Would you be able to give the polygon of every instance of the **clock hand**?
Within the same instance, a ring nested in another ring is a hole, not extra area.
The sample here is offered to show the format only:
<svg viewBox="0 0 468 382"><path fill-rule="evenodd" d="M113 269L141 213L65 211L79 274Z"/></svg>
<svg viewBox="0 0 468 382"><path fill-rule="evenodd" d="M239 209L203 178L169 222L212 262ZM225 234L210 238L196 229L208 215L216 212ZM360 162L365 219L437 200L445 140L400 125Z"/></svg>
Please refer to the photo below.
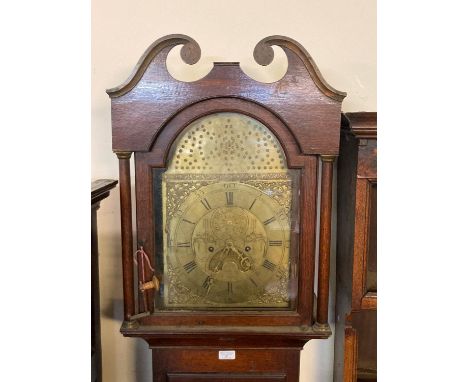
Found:
<svg viewBox="0 0 468 382"><path fill-rule="evenodd" d="M206 284L206 288L204 284L204 286L206 289L205 298L207 297L210 291L214 281L212 277L210 276L208 276L205 282Z"/></svg>
<svg viewBox="0 0 468 382"><path fill-rule="evenodd" d="M248 255L242 251L238 250L237 248L233 246L232 249L237 255L242 269L240 270L245 271L250 270L252 263L252 261L251 256Z"/></svg>
<svg viewBox="0 0 468 382"><path fill-rule="evenodd" d="M225 246L225 247L216 253L213 257L213 259L218 258L217 260L218 260L216 265L213 270L214 274L215 273L219 272L220 268L220 267L224 262L229 253L230 248L227 246Z"/></svg>

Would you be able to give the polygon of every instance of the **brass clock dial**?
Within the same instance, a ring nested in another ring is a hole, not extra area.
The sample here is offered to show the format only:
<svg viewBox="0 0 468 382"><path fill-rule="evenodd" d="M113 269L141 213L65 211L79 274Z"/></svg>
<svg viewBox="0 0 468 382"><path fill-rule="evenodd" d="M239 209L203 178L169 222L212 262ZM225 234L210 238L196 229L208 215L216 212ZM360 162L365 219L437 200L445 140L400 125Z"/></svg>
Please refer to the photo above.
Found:
<svg viewBox="0 0 468 382"><path fill-rule="evenodd" d="M220 113L205 117L191 124L181 135L172 151L173 155L171 163L163 178L163 206L165 285L164 293L165 305L170 308L228 308L232 309L265 307L274 308L286 308L290 306L291 256L290 252L291 212L293 189L290 175L285 166L285 157L277 140L266 127L250 117L234 113Z"/></svg>
<svg viewBox="0 0 468 382"><path fill-rule="evenodd" d="M200 188L181 205L179 215L171 220L170 243L168 250L168 257L176 270L180 279L197 295L214 304L249 304L260 297L271 283L277 283L278 272L285 272L287 264L284 260L289 244L289 220L281 207L275 200L251 186L240 183L231 183L222 182Z"/></svg>

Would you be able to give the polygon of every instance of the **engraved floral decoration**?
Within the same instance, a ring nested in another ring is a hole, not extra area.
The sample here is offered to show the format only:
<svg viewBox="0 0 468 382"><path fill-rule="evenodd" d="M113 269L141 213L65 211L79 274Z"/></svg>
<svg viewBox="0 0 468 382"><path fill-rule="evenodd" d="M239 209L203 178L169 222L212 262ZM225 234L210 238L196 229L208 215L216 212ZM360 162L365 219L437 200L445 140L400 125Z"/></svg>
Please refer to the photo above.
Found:
<svg viewBox="0 0 468 382"><path fill-rule="evenodd" d="M256 189L276 201L283 210L286 217L290 218L292 199L292 180L287 167L285 154L275 135L261 123L247 116L235 113L216 113L193 122L183 131L173 146L167 170L163 176L163 186L164 194L163 209L167 227L169 223L180 211L182 205L191 197L204 187L224 181L242 183ZM258 289L258 293L245 302L247 306L282 306L290 301L289 289L290 285L289 266L278 264L270 281ZM165 266L167 303L174 306L217 306L217 304L191 290L180 276L172 263L166 257ZM247 272L252 268L253 261L246 253L236 253L235 239L230 247L212 255L211 261L206 263L213 276L221 274L222 260L240 260L238 268ZM236 215L236 219L229 219L228 212L221 209L213 217L212 221L220 236L240 236L247 224ZM226 220L243 222L240 226L226 224ZM261 238L266 244L268 239Z"/></svg>

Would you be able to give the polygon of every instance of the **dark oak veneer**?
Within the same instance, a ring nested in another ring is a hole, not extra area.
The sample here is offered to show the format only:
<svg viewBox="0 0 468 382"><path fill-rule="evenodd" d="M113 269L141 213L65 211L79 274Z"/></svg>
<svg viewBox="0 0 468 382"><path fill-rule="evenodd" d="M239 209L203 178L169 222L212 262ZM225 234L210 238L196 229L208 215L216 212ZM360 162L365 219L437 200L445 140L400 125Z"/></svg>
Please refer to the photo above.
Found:
<svg viewBox="0 0 468 382"><path fill-rule="evenodd" d="M337 283L335 350L335 370L334 377L336 382L353 382L361 380L377 380L377 338L376 334L377 320L377 172L377 113L348 113L343 116L343 125L341 139L340 156L338 162L338 200Z"/></svg>
<svg viewBox="0 0 468 382"><path fill-rule="evenodd" d="M283 78L273 83L260 83L247 76L237 63L215 63L210 73L200 80L185 83L172 78L166 67L167 55L174 46L183 45L180 56L187 64L196 64L201 54L199 46L193 39L182 35L172 35L158 40L148 48L125 83L107 91L112 101L113 148L120 161L122 236L122 256L124 287L124 323L121 330L125 336L144 338L153 350L153 381L294 381L298 380L300 351L307 341L314 338L326 338L331 334L328 319L331 207L331 190L333 174L333 162L339 150L341 100L346 96L326 83L312 59L301 45L287 37L273 36L260 41L254 49L254 58L259 65L267 66L273 59L272 45L281 46L288 59L288 70ZM147 291L136 298L136 281L145 282L151 277L150 271L134 280L131 195L129 159L135 152L136 245L145 249L154 267L156 250L163 244L156 241L154 233L161 229L153 215L152 171L156 168L165 168L171 146L181 131L194 120L215 112L239 112L257 119L269 128L278 139L286 153L288 167L301 170L300 228L297 308L292 311L225 312L221 311L160 311L154 308L154 291ZM317 200L321 197L318 276L314 269L317 213ZM218 360L215 356L220 349L235 349L238 357L233 361ZM316 319L314 311L314 277L318 277L318 298ZM322 166L322 177L318 180L319 166ZM323 194L317 195L320 181Z"/></svg>
<svg viewBox="0 0 468 382"><path fill-rule="evenodd" d="M179 381L184 382L193 381L232 382L277 382L281 381L288 382L298 380L300 349L268 349L263 351L253 348L245 348L236 351L236 360L218 360L218 351L223 348L211 347L209 348L182 348L175 350L161 348L153 351L153 365L155 365L155 381L161 382L166 381ZM208 374L205 370L211 370Z"/></svg>

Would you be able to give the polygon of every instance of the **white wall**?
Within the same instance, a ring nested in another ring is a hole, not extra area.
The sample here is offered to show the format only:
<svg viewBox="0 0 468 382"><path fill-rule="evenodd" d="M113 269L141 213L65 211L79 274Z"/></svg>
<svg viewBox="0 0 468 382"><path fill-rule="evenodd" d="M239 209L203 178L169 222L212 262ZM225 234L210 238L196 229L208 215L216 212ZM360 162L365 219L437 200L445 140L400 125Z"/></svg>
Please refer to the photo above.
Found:
<svg viewBox="0 0 468 382"><path fill-rule="evenodd" d="M127 78L140 56L153 41L167 34L182 33L192 37L201 45L202 59L191 72L181 64L176 54L171 55L170 71L182 79L193 79L208 71L213 61L239 61L244 69L257 78L269 81L279 77L286 67L280 51L278 60L269 72L255 64L251 56L255 44L264 37L276 34L288 36L302 44L314 59L327 82L337 89L349 93L343 104L343 111L376 111L376 0L300 0L287 2L276 0L239 0L232 2L202 0L192 1L94 0L92 4L92 178L118 178L118 164L111 147L110 101L104 90L120 84ZM98 215L100 260L103 367L104 382L143 382L151 380L151 365L150 352L143 341L125 338L119 332L123 312L122 299L118 189L114 189L109 198L102 202ZM308 342L302 354L301 365L301 382L331 382L333 363L333 336L329 340ZM332 280L331 313L333 318L334 279Z"/></svg>

